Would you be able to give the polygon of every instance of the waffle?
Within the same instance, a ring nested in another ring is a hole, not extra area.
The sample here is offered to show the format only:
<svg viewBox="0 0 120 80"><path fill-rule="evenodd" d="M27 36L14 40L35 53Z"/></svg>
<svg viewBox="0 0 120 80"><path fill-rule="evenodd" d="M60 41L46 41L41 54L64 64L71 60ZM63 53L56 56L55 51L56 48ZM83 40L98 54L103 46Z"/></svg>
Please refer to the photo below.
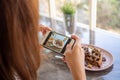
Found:
<svg viewBox="0 0 120 80"><path fill-rule="evenodd" d="M95 66L100 68L102 63L102 56L99 49L92 47L81 47L84 49L85 57L85 66L89 67L87 68L93 68L91 67Z"/></svg>

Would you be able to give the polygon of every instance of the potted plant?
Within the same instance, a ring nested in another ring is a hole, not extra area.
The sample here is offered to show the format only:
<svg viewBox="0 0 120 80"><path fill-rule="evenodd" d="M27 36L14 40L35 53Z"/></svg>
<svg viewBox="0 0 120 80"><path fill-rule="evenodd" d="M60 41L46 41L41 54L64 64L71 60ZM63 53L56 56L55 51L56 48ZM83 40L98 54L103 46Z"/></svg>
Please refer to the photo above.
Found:
<svg viewBox="0 0 120 80"><path fill-rule="evenodd" d="M64 15L65 24L66 28L67 31L71 34L75 32L75 16L76 10L73 4L71 3L66 3L61 7L63 8L61 8Z"/></svg>

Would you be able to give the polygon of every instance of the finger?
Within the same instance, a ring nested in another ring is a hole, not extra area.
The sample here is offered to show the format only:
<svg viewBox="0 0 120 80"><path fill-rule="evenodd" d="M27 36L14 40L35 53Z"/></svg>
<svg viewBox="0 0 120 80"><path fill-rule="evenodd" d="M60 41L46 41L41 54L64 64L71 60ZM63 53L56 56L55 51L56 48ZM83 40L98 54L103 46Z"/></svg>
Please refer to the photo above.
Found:
<svg viewBox="0 0 120 80"><path fill-rule="evenodd" d="M39 25L39 29L37 30L41 31L46 30L50 30L48 31L53 30L49 27L45 26L41 24Z"/></svg>
<svg viewBox="0 0 120 80"><path fill-rule="evenodd" d="M74 46L77 45L81 45L81 43L79 39L77 39L74 45Z"/></svg>
<svg viewBox="0 0 120 80"><path fill-rule="evenodd" d="M41 24L38 26L38 31L42 31L45 26Z"/></svg>
<svg viewBox="0 0 120 80"><path fill-rule="evenodd" d="M48 32L46 31L51 31L52 29L48 27L44 27L42 31L43 35L44 35Z"/></svg>
<svg viewBox="0 0 120 80"><path fill-rule="evenodd" d="M71 35L71 38L75 40L77 41L75 42L80 42L80 38L76 35Z"/></svg>
<svg viewBox="0 0 120 80"><path fill-rule="evenodd" d="M67 44L66 49L67 50L71 50L72 46L71 44Z"/></svg>
<svg viewBox="0 0 120 80"><path fill-rule="evenodd" d="M75 39L79 39L79 37L77 35L73 34L72 33L71 38L77 40Z"/></svg>
<svg viewBox="0 0 120 80"><path fill-rule="evenodd" d="M46 33L46 31L42 31L42 34L45 35Z"/></svg>
<svg viewBox="0 0 120 80"><path fill-rule="evenodd" d="M65 56L62 58L63 62L65 62L66 64Z"/></svg>
<svg viewBox="0 0 120 80"><path fill-rule="evenodd" d="M45 27L45 29L50 31L53 30L49 27Z"/></svg>
<svg viewBox="0 0 120 80"><path fill-rule="evenodd" d="M71 38L75 40L74 48L76 46L81 46L81 42L79 37L75 35L72 35Z"/></svg>
<svg viewBox="0 0 120 80"><path fill-rule="evenodd" d="M50 32L50 29L46 28L45 28L42 32L44 36L49 30Z"/></svg>
<svg viewBox="0 0 120 80"><path fill-rule="evenodd" d="M72 47L69 43L66 47L65 53L62 55L66 56L66 54L71 52L71 49Z"/></svg>

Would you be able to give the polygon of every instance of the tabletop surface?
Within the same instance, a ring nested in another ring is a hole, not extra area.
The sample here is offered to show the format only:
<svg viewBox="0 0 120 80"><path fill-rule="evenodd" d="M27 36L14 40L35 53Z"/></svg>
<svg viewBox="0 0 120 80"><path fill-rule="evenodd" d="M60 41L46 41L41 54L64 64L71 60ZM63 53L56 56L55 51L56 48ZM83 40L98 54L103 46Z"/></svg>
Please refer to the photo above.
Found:
<svg viewBox="0 0 120 80"><path fill-rule="evenodd" d="M95 37L94 41L95 39L94 45L104 49L112 54L112 55L114 59L113 65L107 69L103 71L94 72L90 71L86 71L87 80L120 80L120 37L115 35L116 34L113 34L106 32L97 29L95 32ZM41 64L40 69L39 76L38 76L40 80L73 80L72 77L72 76L67 66L61 59L55 58L55 55L57 55L57 53L52 52L48 50L45 50L45 53L41 53L44 55L44 59ZM82 43L87 44L89 44L89 30L84 28L77 27L77 29L76 34L82 39ZM48 24L47 26L49 26Z"/></svg>

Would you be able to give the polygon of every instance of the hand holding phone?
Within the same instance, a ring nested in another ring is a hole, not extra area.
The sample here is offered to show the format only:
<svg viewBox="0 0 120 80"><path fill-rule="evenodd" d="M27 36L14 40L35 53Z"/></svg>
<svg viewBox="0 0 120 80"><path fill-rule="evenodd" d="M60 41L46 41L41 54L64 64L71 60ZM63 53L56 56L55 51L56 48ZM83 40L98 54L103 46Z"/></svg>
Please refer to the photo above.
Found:
<svg viewBox="0 0 120 80"><path fill-rule="evenodd" d="M38 31L42 32L43 36L44 35L48 32L47 31L53 30L49 27L47 27L41 24L39 24Z"/></svg>
<svg viewBox="0 0 120 80"><path fill-rule="evenodd" d="M75 40L70 38L71 37L68 37L59 33L52 31L48 31L44 37L41 42L41 46L42 45L46 48L55 52L63 54L65 51L67 44L71 44L73 46L75 42Z"/></svg>
<svg viewBox="0 0 120 80"><path fill-rule="evenodd" d="M74 80L86 80L85 68L84 64L85 60L85 55L82 48L81 47L81 42L78 36L74 35L72 35L72 39L73 37L76 41L72 50L71 47L73 47L69 44L67 45L66 50L64 54L65 58L64 56L64 60L67 64L70 69L71 72L73 76Z"/></svg>

